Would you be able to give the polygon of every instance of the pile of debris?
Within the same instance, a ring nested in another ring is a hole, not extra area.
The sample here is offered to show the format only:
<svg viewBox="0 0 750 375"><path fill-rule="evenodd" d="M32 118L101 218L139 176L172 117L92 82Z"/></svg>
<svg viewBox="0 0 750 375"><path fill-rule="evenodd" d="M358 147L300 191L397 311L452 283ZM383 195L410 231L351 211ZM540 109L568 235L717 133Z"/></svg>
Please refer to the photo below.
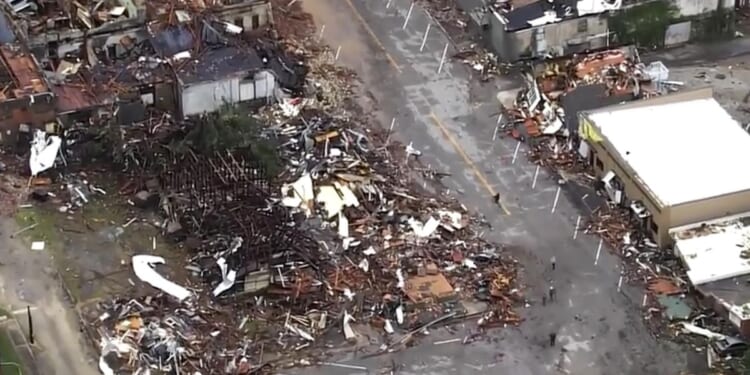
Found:
<svg viewBox="0 0 750 375"><path fill-rule="evenodd" d="M597 235L622 257L631 260L639 266L629 276L630 280L636 281L640 279L644 284L648 284L655 277L668 277L675 280L681 285L686 286L684 274L678 258L671 252L660 251L658 245L651 240L638 225L638 221L630 209L616 206L608 206L594 210L585 229L585 233Z"/></svg>
<svg viewBox="0 0 750 375"><path fill-rule="evenodd" d="M533 144L532 160L538 164L581 173L579 159L587 157L579 148L581 141L578 137L578 112L634 100L643 99L675 89L669 82L667 69L660 61L647 66L640 62L635 48L625 47L617 49L600 51L588 54L544 61L532 66L526 74L527 89L519 93L513 105L504 109L504 120L498 129L506 131L515 138L523 141L528 140Z"/></svg>
<svg viewBox="0 0 750 375"><path fill-rule="evenodd" d="M465 64L470 66L475 71L478 73L482 82L486 82L490 80L495 76L506 74L510 67L509 65L500 63L496 55L472 43L469 48L458 52L452 56L454 58L460 60Z"/></svg>
<svg viewBox="0 0 750 375"><path fill-rule="evenodd" d="M259 165L248 158L253 154L235 151L206 155L190 153L167 164L161 177L159 206L166 212L165 230L194 252L186 266L207 288L182 286L163 277L154 267L165 259L144 255L133 256L133 268L138 279L164 292L127 301L118 300L98 306L87 319L97 331L92 339L101 343L103 368L158 368L162 371L191 371L244 374L285 353L296 352L312 364L309 356L320 357L327 344L341 341L330 333L337 329L346 341L362 339L364 330L377 329L390 345L374 348L370 354L394 350L415 340L423 328L475 316L482 327L521 323L512 307L524 300L516 282L516 264L501 247L487 243L475 229L479 224L459 205L441 196L428 196L414 187L406 167L389 159L388 147L380 147L379 137L364 130L352 118L329 114L313 106L316 100L299 100L292 111L282 109L293 104L281 103L263 112L273 120L269 131L275 133L288 168L281 177L290 182L274 188ZM480 310L463 306L466 300L482 302L487 307ZM401 335L395 340L386 339L389 335Z"/></svg>
<svg viewBox="0 0 750 375"><path fill-rule="evenodd" d="M464 209L455 203L441 197L424 198L424 193L413 189L408 175L387 158L386 150L377 147L376 138L360 131L347 119L307 114L304 110L302 117L296 121L284 123L279 131L289 137L287 154L293 169L288 172L298 179L281 187L282 199L281 204L325 227L335 227L338 234L337 243L327 245L329 253L345 255L347 268L355 266L366 273L376 271L375 276L392 278L384 284L381 291L376 278L364 291L378 291L382 294L397 294L401 289L414 302L421 303L423 298L411 293L411 288L420 288L421 279L411 281L410 276L426 277L445 287L444 291L435 291L431 297L437 298L455 288L470 295L492 284L491 293L507 303L517 297L512 289L514 263L502 259L502 250L485 242L471 229L473 221ZM467 278L461 269L475 269L479 263L484 271ZM504 314L500 319L515 317Z"/></svg>
<svg viewBox="0 0 750 375"><path fill-rule="evenodd" d="M304 96L285 98L260 110L255 117L264 125L262 142L278 145L278 156L285 168L276 180L265 168L256 149L234 148L200 152L191 143L186 151L174 142L191 127L165 116L129 130L122 141L133 173L146 174L146 190L137 201L165 212L163 230L190 251L184 263L200 285L184 280L169 281L157 268L165 259L139 254L131 260L136 277L162 292L118 300L98 305L86 317L93 339L102 347L100 367L104 373L151 368L166 372L185 372L247 374L269 365L316 363L332 345L382 336L382 342L364 350L373 355L397 350L415 341L427 328L473 317L481 327L513 325L521 322L513 307L525 300L516 279L517 264L502 247L483 241L481 223L450 198L427 193L414 182L409 165L420 151L387 141L389 137L370 128L349 99L353 85L351 72L332 65L323 48L308 47L311 38L286 42L308 58L310 69ZM283 12L294 19L298 3Z"/></svg>
<svg viewBox="0 0 750 375"><path fill-rule="evenodd" d="M537 142L530 145L528 157L531 162L543 167L548 167L554 170L560 170L568 172L585 174L588 168L584 160L579 155L574 152L565 151L566 145L557 138L551 138L545 142Z"/></svg>
<svg viewBox="0 0 750 375"><path fill-rule="evenodd" d="M595 234L600 237L613 249L621 249L625 246L630 246L632 242L631 235L637 229L633 226L634 222L631 214L627 209L615 207L611 208L607 207L598 209L593 212L586 227L585 232L591 234Z"/></svg>
<svg viewBox="0 0 750 375"><path fill-rule="evenodd" d="M106 375L120 373L124 370L134 374L156 370L162 373L218 373L243 375L253 373L262 368L262 353L249 359L252 353L247 351L247 345L254 337L243 340L242 336L248 332L246 317L241 325L236 326L231 311L217 308L197 307L178 303L173 299L162 295L145 297L129 300L117 299L99 304L96 310L87 311L87 319L97 322L98 344L102 353L98 363L99 370Z"/></svg>
<svg viewBox="0 0 750 375"><path fill-rule="evenodd" d="M647 294L643 302L646 321L655 334L662 334L670 321L687 319L687 315L675 311L690 311L683 299L689 288L685 271L679 258L672 252L660 250L656 243L650 240L638 226L638 222L629 209L618 207L596 209L585 228L585 233L597 235L628 264L622 275L624 281L645 286Z"/></svg>
<svg viewBox="0 0 750 375"><path fill-rule="evenodd" d="M570 129L564 127L566 116L561 100L566 94L581 86L603 84L607 96L631 94L636 90L644 90L647 84L642 80L646 76L638 65L619 50L613 50L590 55L578 56L560 61L546 61L527 74L528 91L519 96L515 106L508 111L516 124L523 124L525 132L517 131L513 135L525 134L530 137L537 137L545 135L569 135Z"/></svg>

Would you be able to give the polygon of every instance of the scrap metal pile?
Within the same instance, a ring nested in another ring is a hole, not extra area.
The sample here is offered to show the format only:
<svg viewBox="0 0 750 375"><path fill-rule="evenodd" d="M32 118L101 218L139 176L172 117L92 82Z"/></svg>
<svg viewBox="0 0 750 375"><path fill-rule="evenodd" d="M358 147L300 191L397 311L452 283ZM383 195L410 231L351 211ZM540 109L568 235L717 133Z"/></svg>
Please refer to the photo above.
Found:
<svg viewBox="0 0 750 375"><path fill-rule="evenodd" d="M125 140L131 163L159 171L159 182L150 188L159 192L158 205L165 214L164 230L188 249L184 267L194 275L187 281L169 281L164 270L179 264L149 255L134 255L132 265L137 278L162 292L141 291L140 295L99 304L84 317L95 331L92 338L102 348L100 364L103 373L158 371L167 373L248 374L269 366L315 364L330 348L351 342L362 344L380 336L380 344L360 348L372 355L394 351L414 342L428 327L473 317L480 327L513 325L521 322L513 307L524 300L516 279L517 264L502 247L482 240L481 223L451 198L424 192L408 165L419 151L387 141L388 135L372 130L356 108L351 107L352 73L330 64L323 51L306 40L287 40L287 45L308 58L309 72L304 97L284 98L261 109L257 117L266 126L262 133L275 143L284 166L279 185L270 180L252 150L225 150L218 152L172 154L174 134L185 130L164 118L145 127L152 140ZM149 150L160 150L159 157L141 158ZM302 21L286 9L286 17ZM473 301L471 310L463 306L468 299ZM148 193L140 201L152 200Z"/></svg>

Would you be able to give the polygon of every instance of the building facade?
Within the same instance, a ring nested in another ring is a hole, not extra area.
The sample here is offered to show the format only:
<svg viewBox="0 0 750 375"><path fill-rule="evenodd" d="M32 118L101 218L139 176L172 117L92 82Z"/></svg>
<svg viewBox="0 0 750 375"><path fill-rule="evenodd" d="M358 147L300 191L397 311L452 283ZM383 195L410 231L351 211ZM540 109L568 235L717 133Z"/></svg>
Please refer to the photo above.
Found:
<svg viewBox="0 0 750 375"><path fill-rule="evenodd" d="M487 13L486 30L491 47L502 61L513 61L550 56L562 56L590 49L597 49L607 46L608 21L600 9L590 11L576 8L575 3L556 2L551 4L545 1L538 1L524 5L509 11L503 12L493 9Z"/></svg>
<svg viewBox="0 0 750 375"><path fill-rule="evenodd" d="M750 175L742 173L744 161L750 159L750 137L713 98L711 88L706 88L617 105L579 114L579 135L602 186L613 203L630 208L639 221L642 230L647 233L662 247L670 246L672 242L669 232L673 228L750 211ZM712 134L722 135L712 139Z"/></svg>
<svg viewBox="0 0 750 375"><path fill-rule="evenodd" d="M517 30L507 29L498 16L491 17L489 22L490 42L494 51L502 61L515 61L527 58L536 58L548 56L564 56L590 49L596 49L606 47L607 43L608 22L607 18L601 15L593 15L588 17L573 18L554 23Z"/></svg>
<svg viewBox="0 0 750 375"><path fill-rule="evenodd" d="M495 6L493 2L486 1L484 17L480 22L489 46L502 61L511 62L523 59L568 55L590 49L596 49L608 46L633 44L647 48L679 45L695 40L712 39L733 36L734 2L729 0L632 0L627 2L615 0L595 0L577 1L563 0L543 1L515 0L503 4L513 4L503 7Z"/></svg>

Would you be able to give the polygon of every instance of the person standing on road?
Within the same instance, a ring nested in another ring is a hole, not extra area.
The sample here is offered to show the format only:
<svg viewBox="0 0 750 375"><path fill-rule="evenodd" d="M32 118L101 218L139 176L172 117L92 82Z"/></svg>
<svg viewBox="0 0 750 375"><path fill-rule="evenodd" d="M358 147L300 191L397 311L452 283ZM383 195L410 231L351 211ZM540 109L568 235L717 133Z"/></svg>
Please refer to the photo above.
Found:
<svg viewBox="0 0 750 375"><path fill-rule="evenodd" d="M555 332L551 332L549 335L550 346L553 347L555 346L556 342L556 334Z"/></svg>
<svg viewBox="0 0 750 375"><path fill-rule="evenodd" d="M556 268L556 257L553 255L550 260L552 270L554 271Z"/></svg>
<svg viewBox="0 0 750 375"><path fill-rule="evenodd" d="M555 285L550 285L549 290L549 298L550 302L555 302L556 296L556 290L554 286Z"/></svg>

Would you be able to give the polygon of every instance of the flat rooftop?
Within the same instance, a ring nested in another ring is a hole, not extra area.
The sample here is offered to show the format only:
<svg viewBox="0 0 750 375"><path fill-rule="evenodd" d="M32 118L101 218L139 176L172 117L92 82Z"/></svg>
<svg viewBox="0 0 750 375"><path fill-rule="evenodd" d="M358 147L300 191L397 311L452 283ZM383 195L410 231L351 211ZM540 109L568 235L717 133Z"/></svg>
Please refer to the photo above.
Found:
<svg viewBox="0 0 750 375"><path fill-rule="evenodd" d="M544 0L532 1L514 2L515 8L503 15L507 21L506 30L511 31L515 31L530 28L529 21L535 20L545 16L545 12L554 12L557 17L561 20L567 18L572 18L577 16L577 12L576 8L577 0L564 0L551 3Z"/></svg>
<svg viewBox="0 0 750 375"><path fill-rule="evenodd" d="M749 288L747 277L736 277L699 285L697 289L700 293L706 296L712 296L729 305L730 309L745 320L750 319L750 286Z"/></svg>
<svg viewBox="0 0 750 375"><path fill-rule="evenodd" d="M183 83L187 85L195 83L220 80L238 74L246 74L251 71L263 68L263 63L256 52L250 49L231 46L225 46L225 47L211 48L202 51L200 56L196 58L192 58L187 62L181 65L177 71L177 75Z"/></svg>
<svg viewBox="0 0 750 375"><path fill-rule="evenodd" d="M750 173L745 173L746 161L750 159L750 137L714 98L700 98L664 104L649 104L647 100L634 107L620 108L616 106L589 113L588 117L604 139L609 141L621 160L629 165L642 185L650 191L663 207L701 200L750 189Z"/></svg>
<svg viewBox="0 0 750 375"><path fill-rule="evenodd" d="M744 214L727 218L674 229L670 233L675 241L675 251L682 260L687 270L687 274L692 284L696 286L730 279L750 273L750 213ZM715 284L720 289L724 289L721 285Z"/></svg>

